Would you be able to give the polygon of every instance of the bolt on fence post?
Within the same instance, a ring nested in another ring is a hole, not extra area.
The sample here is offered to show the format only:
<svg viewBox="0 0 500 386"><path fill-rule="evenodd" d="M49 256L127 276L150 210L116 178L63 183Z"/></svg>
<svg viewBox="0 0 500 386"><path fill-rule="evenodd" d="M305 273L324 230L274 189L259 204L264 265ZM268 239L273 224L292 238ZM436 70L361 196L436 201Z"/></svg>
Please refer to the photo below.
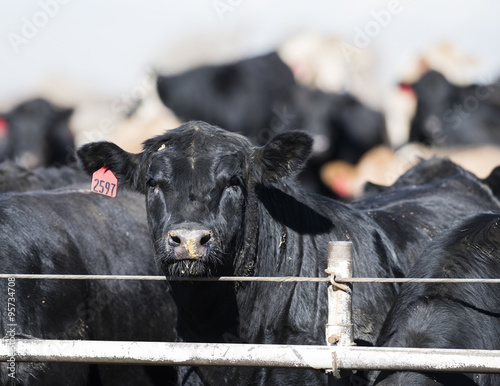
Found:
<svg viewBox="0 0 500 386"><path fill-rule="evenodd" d="M350 346L354 345L353 337L352 310L352 283L344 284L335 283L335 279L344 279L351 278L353 273L352 262L352 242L342 241L331 241L328 247L328 265L325 272L330 275L331 280L331 284L328 288L328 319L326 327L326 341L328 345L341 346ZM337 358L333 352L332 365L333 374L336 379L342 377L337 367Z"/></svg>

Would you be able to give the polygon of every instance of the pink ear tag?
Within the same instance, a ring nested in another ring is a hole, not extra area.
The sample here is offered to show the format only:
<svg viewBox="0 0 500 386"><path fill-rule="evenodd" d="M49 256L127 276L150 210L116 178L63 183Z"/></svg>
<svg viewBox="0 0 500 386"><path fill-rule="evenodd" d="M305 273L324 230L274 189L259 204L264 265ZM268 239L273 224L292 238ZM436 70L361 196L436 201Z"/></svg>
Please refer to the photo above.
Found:
<svg viewBox="0 0 500 386"><path fill-rule="evenodd" d="M91 190L96 193L105 195L111 197L116 197L117 185L117 179L111 170L106 167L102 167L102 168L93 173Z"/></svg>

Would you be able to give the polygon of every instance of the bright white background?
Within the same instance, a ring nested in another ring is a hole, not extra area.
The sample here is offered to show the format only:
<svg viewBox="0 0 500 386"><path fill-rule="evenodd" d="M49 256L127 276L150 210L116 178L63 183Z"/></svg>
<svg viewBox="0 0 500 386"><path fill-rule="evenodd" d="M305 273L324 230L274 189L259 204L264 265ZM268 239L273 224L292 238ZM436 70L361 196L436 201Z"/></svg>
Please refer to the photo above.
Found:
<svg viewBox="0 0 500 386"><path fill-rule="evenodd" d="M274 49L285 38L299 31L314 31L330 33L353 44L357 32L374 20L374 13L387 8L392 1L364 0L353 1L315 0L301 1L269 0L192 0L188 1L130 0L65 0L66 4L51 9L54 15L44 19L42 3L49 3L57 0L45 0L26 2L2 0L0 6L0 109L42 90L69 90L68 101L74 103L81 99L97 97L111 99L131 89L151 65L169 73L207 62L221 62L261 53ZM396 81L404 64L418 55L421 50L433 43L447 41L480 60L475 76L481 79L497 77L500 67L500 50L497 45L500 35L500 3L492 0L464 1L399 0L399 11L370 41L368 47L376 52L378 58L373 70L382 87ZM42 25L28 41L15 47L11 41L14 35L23 36L23 26L34 19ZM221 15L214 7L223 3L228 4L228 11Z"/></svg>

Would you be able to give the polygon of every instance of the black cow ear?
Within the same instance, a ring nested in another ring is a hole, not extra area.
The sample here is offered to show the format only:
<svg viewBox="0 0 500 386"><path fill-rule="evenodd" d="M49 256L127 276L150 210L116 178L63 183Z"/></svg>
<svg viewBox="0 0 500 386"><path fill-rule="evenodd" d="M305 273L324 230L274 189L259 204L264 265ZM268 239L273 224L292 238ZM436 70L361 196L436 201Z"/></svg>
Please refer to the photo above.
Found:
<svg viewBox="0 0 500 386"><path fill-rule="evenodd" d="M496 166L491 172L489 176L484 179L482 179L482 182L489 186L494 196L499 197L500 197L500 166Z"/></svg>
<svg viewBox="0 0 500 386"><path fill-rule="evenodd" d="M169 92L170 87L170 83L169 81L171 78L167 76L158 76L157 79L157 85L156 83L157 91L158 95L163 104L168 107L170 104L171 96Z"/></svg>
<svg viewBox="0 0 500 386"><path fill-rule="evenodd" d="M142 192L144 189L138 183L140 164L140 154L135 154L127 152L115 144L103 141L104 142L98 142L86 144L77 150L77 156L81 167L87 174L91 175L97 170L105 166L111 170L116 177L119 185Z"/></svg>
<svg viewBox="0 0 500 386"><path fill-rule="evenodd" d="M296 175L304 168L312 152L313 139L308 134L296 131L293 131L280 134L274 137L265 145L258 149L257 158L260 162L262 166L262 183L271 180L276 180Z"/></svg>

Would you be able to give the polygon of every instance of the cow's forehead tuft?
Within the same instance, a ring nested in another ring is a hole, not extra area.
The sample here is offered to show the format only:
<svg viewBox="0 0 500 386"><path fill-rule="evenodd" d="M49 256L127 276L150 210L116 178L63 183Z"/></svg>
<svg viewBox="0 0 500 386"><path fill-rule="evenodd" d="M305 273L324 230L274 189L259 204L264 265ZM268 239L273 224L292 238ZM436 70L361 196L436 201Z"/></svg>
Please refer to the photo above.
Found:
<svg viewBox="0 0 500 386"><path fill-rule="evenodd" d="M144 142L144 152L153 153L165 150L173 151L179 154L184 154L192 157L209 152L224 152L247 151L251 148L251 142L244 136L221 129L203 122L193 121L195 122L189 122L158 136Z"/></svg>

